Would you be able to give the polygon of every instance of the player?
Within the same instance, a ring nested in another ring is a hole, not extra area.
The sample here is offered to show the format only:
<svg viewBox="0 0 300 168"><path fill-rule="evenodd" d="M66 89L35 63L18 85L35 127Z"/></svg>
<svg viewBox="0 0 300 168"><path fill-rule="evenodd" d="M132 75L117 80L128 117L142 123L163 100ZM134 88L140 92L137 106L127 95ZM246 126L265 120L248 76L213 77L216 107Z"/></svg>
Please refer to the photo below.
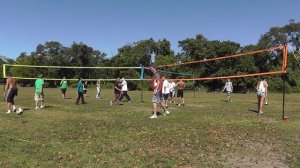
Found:
<svg viewBox="0 0 300 168"><path fill-rule="evenodd" d="M170 114L170 113L162 103L162 84L163 86L162 82L163 82L161 78L160 80L160 75L154 71L151 71L156 73L153 73L152 84L151 84L153 91L152 104L153 102L153 115L149 118L153 119L157 118L158 103L161 107L162 107L164 111L164 115Z"/></svg>
<svg viewBox="0 0 300 168"><path fill-rule="evenodd" d="M185 84L182 80L181 78L178 83L177 81L176 87L177 89L177 102L178 106L182 106L180 105L184 106L185 105L183 95L184 97L184 90Z"/></svg>
<svg viewBox="0 0 300 168"><path fill-rule="evenodd" d="M97 91L96 95L96 99L99 100L100 98L101 87L101 83L100 80L97 80L96 87Z"/></svg>
<svg viewBox="0 0 300 168"><path fill-rule="evenodd" d="M116 104L114 105L119 105L120 101L120 97L122 94L120 79L118 77L116 81L115 80L114 89L115 98L112 102L111 100L110 103L111 105Z"/></svg>
<svg viewBox="0 0 300 168"><path fill-rule="evenodd" d="M129 103L130 101L131 103L131 99L127 92L128 92L128 89L126 80L123 78L122 78L121 82L121 86L122 94L120 98L120 100L121 102L124 97L125 96Z"/></svg>
<svg viewBox="0 0 300 168"><path fill-rule="evenodd" d="M60 87L62 95L62 98L65 99L65 95L68 87L68 83L65 79L65 77L63 77L62 81L60 83Z"/></svg>
<svg viewBox="0 0 300 168"><path fill-rule="evenodd" d="M176 85L174 81L173 80L169 80L170 88L170 100L173 104L174 103L175 93L175 87Z"/></svg>
<svg viewBox="0 0 300 168"><path fill-rule="evenodd" d="M9 111L5 112L8 114L11 113L11 109L14 113L16 110L16 108L14 104L14 97L17 96L17 92L18 90L16 80L13 78L11 73L9 71L8 76L8 78L7 78L5 87L4 96L6 98L7 106L7 110Z"/></svg>
<svg viewBox="0 0 300 168"><path fill-rule="evenodd" d="M39 73L38 78L35 82L35 99L34 97L36 105L35 109L37 110L41 108L41 109L45 107L44 104L44 91L43 93L44 87L44 80L42 79L43 75L41 73L40 75ZM39 105L40 102L40 107Z"/></svg>
<svg viewBox="0 0 300 168"><path fill-rule="evenodd" d="M79 77L79 80L77 85L77 89L78 97L75 104L78 105L81 98L81 100L82 104L86 104L84 100L84 94L83 96L84 92L84 88L83 90L84 87L83 82L81 77Z"/></svg>
<svg viewBox="0 0 300 168"><path fill-rule="evenodd" d="M262 108L264 99L266 97L267 87L268 89L268 84L265 79L266 78L262 76L260 81L258 83L256 87L257 91L258 103L258 114L263 114Z"/></svg>
<svg viewBox="0 0 300 168"><path fill-rule="evenodd" d="M231 98L231 94L233 91L233 87L232 83L230 79L227 79L227 83L226 81L225 85L223 89L223 93L224 92L226 88L227 96L227 100L228 102L232 102Z"/></svg>
<svg viewBox="0 0 300 168"><path fill-rule="evenodd" d="M163 85L162 88L163 99L163 103L166 108L168 108L168 101L170 92L169 83L167 79L166 80L165 76L162 76Z"/></svg>

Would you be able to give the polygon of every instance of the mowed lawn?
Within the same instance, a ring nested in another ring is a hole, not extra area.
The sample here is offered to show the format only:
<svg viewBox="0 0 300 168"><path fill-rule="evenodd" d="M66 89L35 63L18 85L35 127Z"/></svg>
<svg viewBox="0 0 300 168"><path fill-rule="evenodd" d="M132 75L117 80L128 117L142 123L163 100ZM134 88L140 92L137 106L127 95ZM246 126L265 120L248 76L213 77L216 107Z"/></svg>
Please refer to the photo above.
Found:
<svg viewBox="0 0 300 168"><path fill-rule="evenodd" d="M33 88L25 87L19 89L19 94L15 100L17 107L25 108L24 115L6 114L5 103L1 100L0 127L0 167L147 167L264 167L300 167L300 94L286 94L286 116L290 117L288 121L281 121L282 101L282 94L276 93L269 93L269 105L264 107L264 115L257 115L257 99L255 93L245 94L232 94L233 103L225 102L227 95L201 92L197 92L194 99L193 92L185 93L186 105L179 107L174 104L170 105L169 109L171 113L169 116L161 116L157 119L150 119L151 113L151 92L146 91L143 93L145 102L140 104L141 92L137 91L130 91L133 102L129 103L125 101L118 107L110 105L109 101L113 99L113 91L104 89L101 100L95 100L96 88L90 88L86 97L87 105L75 105L77 93L74 88L67 90L67 100L62 100L59 89L45 88L45 109L34 110Z"/></svg>

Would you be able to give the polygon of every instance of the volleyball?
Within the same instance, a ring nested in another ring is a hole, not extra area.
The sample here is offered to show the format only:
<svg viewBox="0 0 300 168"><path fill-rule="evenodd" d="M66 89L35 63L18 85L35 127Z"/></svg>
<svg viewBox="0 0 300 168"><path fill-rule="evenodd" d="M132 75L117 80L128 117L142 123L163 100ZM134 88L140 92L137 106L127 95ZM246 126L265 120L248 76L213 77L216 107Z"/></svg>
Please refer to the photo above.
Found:
<svg viewBox="0 0 300 168"><path fill-rule="evenodd" d="M18 108L16 112L18 114L16 115L21 115L23 113L23 109L22 108Z"/></svg>

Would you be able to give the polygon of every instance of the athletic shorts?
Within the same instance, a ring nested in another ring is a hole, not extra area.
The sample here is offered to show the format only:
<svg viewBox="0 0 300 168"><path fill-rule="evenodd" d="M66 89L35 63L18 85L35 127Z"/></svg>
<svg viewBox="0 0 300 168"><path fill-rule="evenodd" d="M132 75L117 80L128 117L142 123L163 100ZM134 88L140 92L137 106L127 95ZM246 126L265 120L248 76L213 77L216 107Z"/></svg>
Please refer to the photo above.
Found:
<svg viewBox="0 0 300 168"><path fill-rule="evenodd" d="M101 91L101 88L97 87L96 90L97 88L97 93L98 95Z"/></svg>
<svg viewBox="0 0 300 168"><path fill-rule="evenodd" d="M177 92L177 97L179 97L183 98L184 93L183 95L183 89L178 89Z"/></svg>
<svg viewBox="0 0 300 168"><path fill-rule="evenodd" d="M158 103L156 104L161 103L162 98L161 94L162 96L161 92L157 92L156 94L153 94L152 101L152 103Z"/></svg>
<svg viewBox="0 0 300 168"><path fill-rule="evenodd" d="M260 97L264 97L265 99L266 95L265 92L257 91L257 96Z"/></svg>
<svg viewBox="0 0 300 168"><path fill-rule="evenodd" d="M43 101L44 99L44 94L39 92L35 92L35 98L34 96L35 101Z"/></svg>
<svg viewBox="0 0 300 168"><path fill-rule="evenodd" d="M231 91L227 91L227 96L230 96L232 92Z"/></svg>
<svg viewBox="0 0 300 168"><path fill-rule="evenodd" d="M116 93L115 91L115 100L119 100L121 96L121 93Z"/></svg>
<svg viewBox="0 0 300 168"><path fill-rule="evenodd" d="M164 101L165 100L167 100L169 96L169 92L168 94L163 94Z"/></svg>
<svg viewBox="0 0 300 168"><path fill-rule="evenodd" d="M6 101L9 103L14 103L14 97L15 97L17 93L17 89L15 88L10 88L7 93Z"/></svg>
<svg viewBox="0 0 300 168"><path fill-rule="evenodd" d="M61 93L64 94L65 94L67 89L65 88L66 89L61 89Z"/></svg>

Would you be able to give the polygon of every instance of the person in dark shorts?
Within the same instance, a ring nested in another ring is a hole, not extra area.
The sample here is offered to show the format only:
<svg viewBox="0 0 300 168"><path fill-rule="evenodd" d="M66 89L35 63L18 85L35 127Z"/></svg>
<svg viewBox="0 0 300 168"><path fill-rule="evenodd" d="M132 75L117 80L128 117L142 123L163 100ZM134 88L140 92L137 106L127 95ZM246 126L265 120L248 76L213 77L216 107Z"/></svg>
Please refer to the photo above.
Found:
<svg viewBox="0 0 300 168"><path fill-rule="evenodd" d="M85 81L83 85L83 94L85 98L87 93L88 87L88 81Z"/></svg>
<svg viewBox="0 0 300 168"><path fill-rule="evenodd" d="M4 97L6 97L7 107L8 112L7 110L8 115L10 112L11 114L11 109L12 111L16 111L16 108L14 104L14 98L17 94L17 84L15 79L13 78L11 73L8 73L8 77L6 81L5 89L4 93Z"/></svg>
<svg viewBox="0 0 300 168"><path fill-rule="evenodd" d="M60 87L62 95L62 98L65 99L65 95L68 87L68 84L67 79L66 81L64 76L62 80L60 83Z"/></svg>
<svg viewBox="0 0 300 168"><path fill-rule="evenodd" d="M178 106L182 106L180 105L184 106L185 105L184 102L184 97L183 99L184 95L184 90L185 84L181 79L179 82L178 81L176 85L177 89L177 100Z"/></svg>
<svg viewBox="0 0 300 168"><path fill-rule="evenodd" d="M79 80L77 86L78 97L76 101L76 105L78 105L81 98L81 100L82 104L86 104L84 100L83 92L84 94L83 87L82 78L79 78Z"/></svg>
<svg viewBox="0 0 300 168"><path fill-rule="evenodd" d="M111 105L116 104L114 105L119 105L121 95L123 94L122 91L122 87L120 81L120 80L118 77L114 85L114 92L115 98L112 102L111 100L110 103Z"/></svg>

